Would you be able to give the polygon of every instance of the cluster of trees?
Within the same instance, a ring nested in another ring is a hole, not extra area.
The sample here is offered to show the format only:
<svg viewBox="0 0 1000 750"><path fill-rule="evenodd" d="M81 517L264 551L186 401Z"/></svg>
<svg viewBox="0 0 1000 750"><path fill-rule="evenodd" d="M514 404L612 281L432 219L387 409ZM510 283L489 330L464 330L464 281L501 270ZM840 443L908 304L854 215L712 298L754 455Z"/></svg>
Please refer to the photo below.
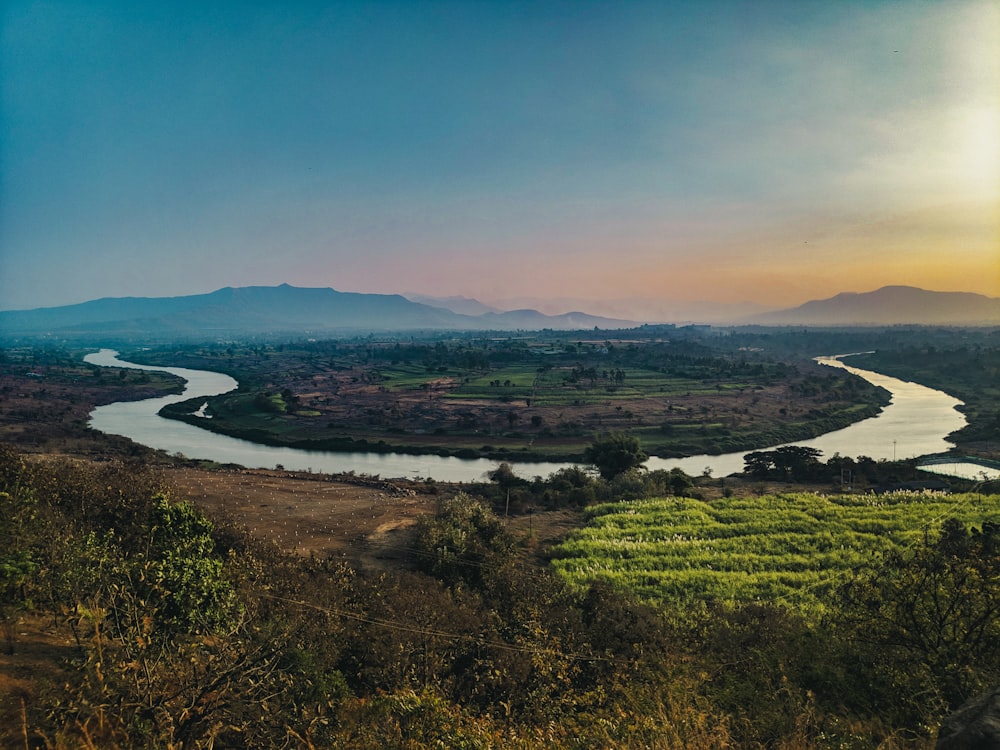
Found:
<svg viewBox="0 0 1000 750"><path fill-rule="evenodd" d="M219 370L237 377L244 389L266 388L278 363L288 371L308 372L328 369L359 368L367 373L395 365L422 365L427 372L475 375L516 365L569 368L566 377L569 382L588 381L593 385L600 381L617 386L624 385L628 369L644 369L694 381L771 383L800 375L795 365L767 360L757 353L730 350L682 336L670 340L640 339L620 344L573 341L564 334L552 334L550 339L539 338L530 345L524 339L453 335L446 341L388 341L376 344L366 339L299 342L279 345L238 347L204 345L195 350L178 351L174 348L143 351L139 360ZM493 388L510 384L502 381L490 381ZM544 356L539 354L544 343Z"/></svg>
<svg viewBox="0 0 1000 750"><path fill-rule="evenodd" d="M720 453L803 438L838 428L876 412L887 396L849 373L816 372L818 366L800 357L777 362L769 352L733 349L724 337L706 335L699 341L677 332L669 338L622 341L579 341L555 333L523 338L453 336L448 340L297 342L261 348L206 346L179 356L172 350L137 352L141 362L157 361L223 370L239 378L239 392L210 399L214 420L199 420L200 427L254 441L326 450L364 450L356 441L384 442L386 450L416 453L446 452L464 457L507 458L506 451L517 451L527 460L580 460L586 436L598 429L636 429L647 451L663 456ZM164 415L192 422L190 404L179 404L165 410ZM769 397L790 394L795 388L808 407L790 406ZM326 418L274 423L269 414L283 410L291 415ZM314 394L295 406L273 394L285 392ZM346 387L349 382L379 384L378 393ZM505 406L523 400L528 413ZM491 435L486 443L479 442L481 432Z"/></svg>
<svg viewBox="0 0 1000 750"><path fill-rule="evenodd" d="M819 479L824 468L818 457L823 453L815 448L789 445L780 447L769 451L757 451L749 453L744 456L745 473L752 477L776 479L787 481L805 481Z"/></svg>
<svg viewBox="0 0 1000 750"><path fill-rule="evenodd" d="M471 489L497 511L520 513L530 508L540 507L550 509L565 507L580 508L598 502L656 496L679 496L698 493L694 479L679 469L646 471L641 466L648 458L636 437L620 432L613 432L597 436L586 450L586 459L598 472L599 477L579 466L571 466L557 471L546 477L537 476L530 480L518 476L509 462L503 462L487 474L490 484L473 484Z"/></svg>
<svg viewBox="0 0 1000 750"><path fill-rule="evenodd" d="M788 445L769 450L749 452L744 457L744 474L750 478L788 482L817 482L856 486L860 484L874 485L927 478L910 462L898 462L878 461L866 456L852 457L835 454L825 461L820 460L823 451L805 446Z"/></svg>
<svg viewBox="0 0 1000 750"><path fill-rule="evenodd" d="M987 521L979 528L970 529L955 519L945 520L936 540L929 540L911 550L892 552L882 562L880 571L867 571L841 588L842 604L836 614L843 631L858 645L856 653L864 660L862 672L881 678L873 689L899 689L896 709L903 720L916 726L928 716L939 716L989 687L995 687L1000 676L1000 551L1000 523Z"/></svg>
<svg viewBox="0 0 1000 750"><path fill-rule="evenodd" d="M776 605L711 602L653 610L606 586L571 587L544 569L525 564L521 544L487 506L468 494L442 499L438 514L419 523L407 569L378 572L357 570L338 560L289 556L250 538L238 525L204 516L137 465L31 462L12 450L0 447L0 597L8 650L19 651L21 633L37 626L74 635L69 661L40 670L22 705L12 694L0 700L0 744L55 747L539 747L917 747L944 713L1000 677L997 610L1000 593L1000 535L995 525L973 530L951 525L924 545L858 571L819 623Z"/></svg>
<svg viewBox="0 0 1000 750"><path fill-rule="evenodd" d="M637 437L623 432L611 432L596 436L584 453L584 460L597 471L598 477L578 466L562 469L546 477L527 479L517 476L511 463L501 462L488 476L490 484L473 485L474 491L498 511L520 513L531 507L555 508L564 507L580 508L594 503L655 497L676 496L701 497L703 493L700 486L709 476L693 477L678 469L649 471L642 467L648 458ZM825 461L821 460L822 451L804 446L782 446L771 450L750 452L744 456L744 475L750 479L781 482L820 483L852 488L919 479L924 475L908 462L878 462L866 456L855 458L835 454Z"/></svg>

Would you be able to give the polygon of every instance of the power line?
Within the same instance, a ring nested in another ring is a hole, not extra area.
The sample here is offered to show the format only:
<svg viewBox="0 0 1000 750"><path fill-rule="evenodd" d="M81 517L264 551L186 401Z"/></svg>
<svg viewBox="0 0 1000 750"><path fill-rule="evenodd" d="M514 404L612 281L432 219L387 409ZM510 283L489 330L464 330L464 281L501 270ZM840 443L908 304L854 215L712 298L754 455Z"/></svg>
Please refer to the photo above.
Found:
<svg viewBox="0 0 1000 750"><path fill-rule="evenodd" d="M435 551L427 551L405 546L380 545L366 540L363 544L373 551L381 550L401 552L417 557L438 559L439 553ZM520 568L523 575L539 580L547 580L551 579L551 574L515 557L504 560L504 563ZM503 565L489 562L485 560L476 560L464 559L457 556L448 560L449 563L465 565L495 572L501 570Z"/></svg>
<svg viewBox="0 0 1000 750"><path fill-rule="evenodd" d="M401 632L459 642L465 641L479 646L488 647L515 652L537 655L558 656L576 661L599 662L611 662L621 660L587 654L569 653L554 649L547 649L513 645L505 642L489 640L471 635L417 627L406 623L318 605L308 602L270 594L260 594L261 598L265 598L314 610L363 623Z"/></svg>

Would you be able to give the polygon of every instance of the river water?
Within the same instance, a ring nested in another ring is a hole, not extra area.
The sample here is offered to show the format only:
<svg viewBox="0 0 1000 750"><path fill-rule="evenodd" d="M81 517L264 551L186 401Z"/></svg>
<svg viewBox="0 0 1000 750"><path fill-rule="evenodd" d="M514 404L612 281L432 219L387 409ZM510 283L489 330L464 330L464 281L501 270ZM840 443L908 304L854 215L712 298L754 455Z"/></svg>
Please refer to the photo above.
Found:
<svg viewBox="0 0 1000 750"><path fill-rule="evenodd" d="M272 468L279 464L288 470L340 473L352 472L386 477L427 478L451 482L479 481L498 464L495 460L397 454L326 452L267 446L219 434L179 421L158 416L162 406L191 398L217 395L237 389L238 382L224 374L183 368L143 366L118 359L116 351L104 349L83 358L93 365L168 372L187 380L183 394L132 402L120 402L98 407L91 414L90 426L104 433L126 436L141 444L173 454L255 468ZM810 440L792 444L817 448L827 459L835 453L847 456L868 456L876 460L905 459L947 451L953 446L944 437L967 424L963 415L954 408L962 402L942 392L880 374L851 367L833 356L817 359L826 366L841 367L891 392L893 400L879 415ZM650 469L678 468L693 476L708 471L716 477L743 471L745 451L720 455L703 455L677 459L650 458L645 466ZM545 476L572 464L544 462L514 463L515 472L526 477Z"/></svg>

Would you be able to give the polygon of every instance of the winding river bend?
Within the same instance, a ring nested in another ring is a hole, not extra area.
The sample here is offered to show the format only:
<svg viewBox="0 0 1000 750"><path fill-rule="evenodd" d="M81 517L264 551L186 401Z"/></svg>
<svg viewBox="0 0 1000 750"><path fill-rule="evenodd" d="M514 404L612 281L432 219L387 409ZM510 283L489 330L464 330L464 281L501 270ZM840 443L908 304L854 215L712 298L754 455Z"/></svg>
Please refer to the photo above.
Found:
<svg viewBox="0 0 1000 750"><path fill-rule="evenodd" d="M187 380L183 394L130 402L119 402L95 408L91 415L90 427L105 433L125 436L146 446L191 457L258 468L272 468L279 464L290 470L379 475L383 477L432 478L440 481L459 482L478 481L498 463L488 459L462 459L451 457L315 451L266 446L204 430L190 424L161 417L157 413L165 405L200 396L214 396L237 389L238 382L224 374L184 368L146 366L120 360L114 350L104 349L83 358L92 365L167 372ZM891 403L877 416L810 440L791 443L818 449L827 457L837 453L847 456L868 456L874 459L903 459L944 452L953 447L945 436L967 424L964 416L954 408L962 403L947 394L926 387L846 365L836 357L818 358L822 364L847 370L893 393ZM648 469L678 468L695 476L709 469L715 477L743 471L745 451L720 455L702 455L676 459L649 458ZM547 476L570 463L514 463L516 471L523 476Z"/></svg>

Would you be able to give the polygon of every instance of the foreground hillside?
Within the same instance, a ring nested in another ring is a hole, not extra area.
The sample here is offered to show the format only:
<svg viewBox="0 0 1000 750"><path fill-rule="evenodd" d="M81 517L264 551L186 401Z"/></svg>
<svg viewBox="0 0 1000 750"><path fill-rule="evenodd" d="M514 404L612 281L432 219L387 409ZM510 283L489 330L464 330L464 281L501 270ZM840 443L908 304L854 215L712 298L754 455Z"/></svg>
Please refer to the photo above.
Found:
<svg viewBox="0 0 1000 750"><path fill-rule="evenodd" d="M669 595L655 606L638 604L625 590L580 579L573 586L527 561L532 535L511 534L487 506L467 495L443 495L436 514L419 520L401 563L391 570L361 571L336 558L290 556L246 533L240 523L208 518L155 475L136 465L33 461L6 447L0 453L0 610L6 653L0 660L0 739L8 747L454 747L873 748L930 747L941 716L1000 677L996 640L1000 559L993 495L982 498L983 516L973 530L951 517L935 519L916 542L855 563L841 587L823 600L825 617L806 617L795 607L705 596L696 605ZM622 484L567 474L546 490L567 497L606 497ZM944 597L958 603L942 621L926 608ZM675 492L692 494L691 483L676 482Z"/></svg>

